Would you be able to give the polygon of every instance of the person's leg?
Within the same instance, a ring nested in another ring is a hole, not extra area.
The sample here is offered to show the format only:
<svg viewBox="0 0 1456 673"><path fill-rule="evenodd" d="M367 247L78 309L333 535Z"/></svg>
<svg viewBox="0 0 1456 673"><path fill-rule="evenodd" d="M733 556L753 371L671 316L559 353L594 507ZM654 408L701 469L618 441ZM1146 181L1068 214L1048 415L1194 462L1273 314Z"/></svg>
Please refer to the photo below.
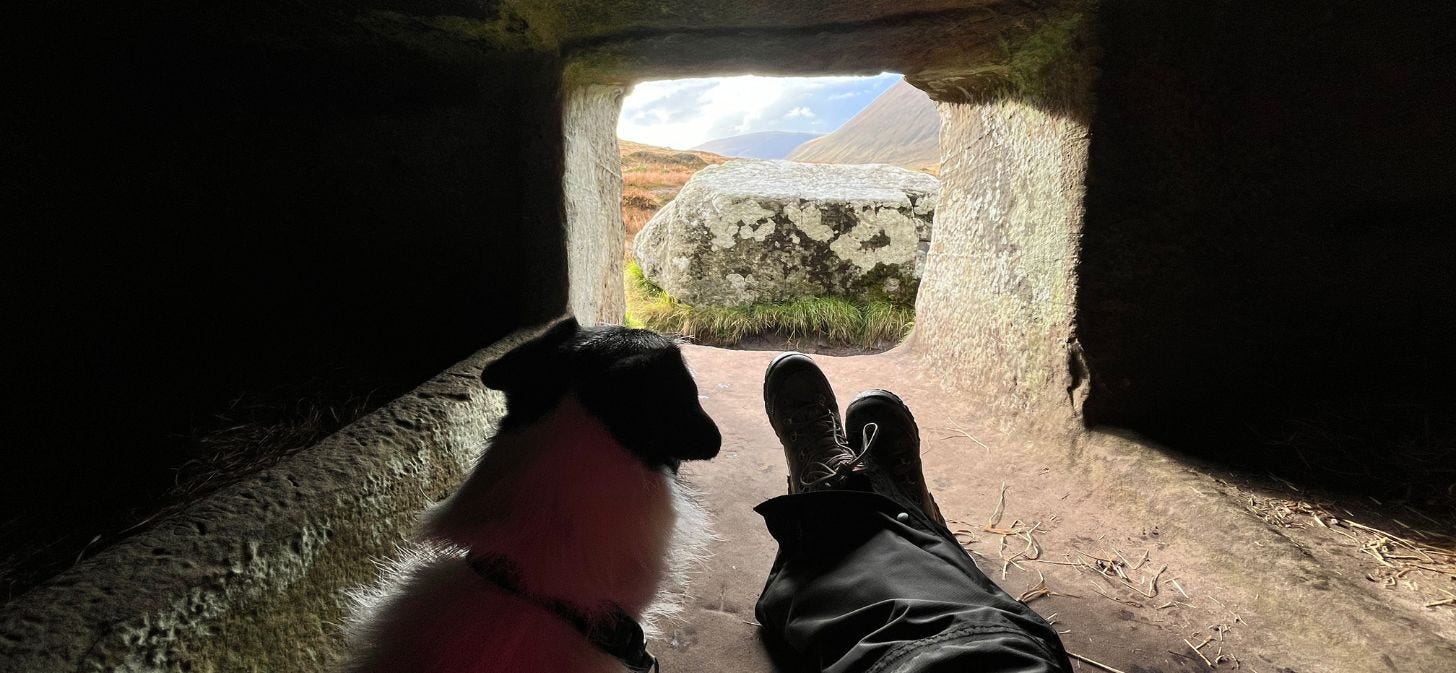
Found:
<svg viewBox="0 0 1456 673"><path fill-rule="evenodd" d="M1070 671L1056 632L1026 606L1014 600L980 572L962 548L920 517L884 496L867 492L834 490L781 496L756 507L781 547L755 611L768 637L776 639L819 670L837 673L880 671L924 672L939 671Z"/></svg>
<svg viewBox="0 0 1456 673"><path fill-rule="evenodd" d="M818 435L785 419L823 416L809 412L812 400L833 399L832 391L805 356L777 359L765 376L766 409L784 445L790 473L790 495L769 500L756 508L781 547L755 611L770 644L789 650L813 669L836 673L894 671L903 673L948 671L1007 672L1070 671L1070 667L1055 631L1029 608L1010 597L981 573L944 525L920 473L918 439L912 417L899 399L888 393L851 405L848 438L837 420L837 406L825 411L836 418Z"/></svg>

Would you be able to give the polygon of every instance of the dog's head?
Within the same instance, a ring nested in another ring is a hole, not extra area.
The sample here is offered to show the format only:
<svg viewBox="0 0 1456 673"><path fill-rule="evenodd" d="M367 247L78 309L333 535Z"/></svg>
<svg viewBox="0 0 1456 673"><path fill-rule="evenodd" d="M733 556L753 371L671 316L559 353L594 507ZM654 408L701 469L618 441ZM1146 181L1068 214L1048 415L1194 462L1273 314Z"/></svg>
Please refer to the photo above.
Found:
<svg viewBox="0 0 1456 673"><path fill-rule="evenodd" d="M550 411L565 395L572 394L607 427L613 438L651 467L667 466L675 470L682 460L708 460L717 454L722 440L718 428L700 405L696 386L675 342L652 331L613 326L580 328L574 318L567 318L483 368L482 383L507 395L507 413L502 429L525 426Z"/></svg>

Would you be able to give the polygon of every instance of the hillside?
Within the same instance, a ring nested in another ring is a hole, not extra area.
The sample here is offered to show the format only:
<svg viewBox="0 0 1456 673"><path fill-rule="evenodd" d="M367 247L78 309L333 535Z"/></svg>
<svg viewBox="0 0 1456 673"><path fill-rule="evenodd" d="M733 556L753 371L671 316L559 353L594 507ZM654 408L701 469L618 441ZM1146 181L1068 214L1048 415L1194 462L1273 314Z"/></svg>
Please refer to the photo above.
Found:
<svg viewBox="0 0 1456 673"><path fill-rule="evenodd" d="M716 153L723 156L762 159L784 159L799 146L823 135L815 133L770 131L752 133L711 140L692 149Z"/></svg>
<svg viewBox="0 0 1456 673"><path fill-rule="evenodd" d="M801 145L786 157L794 161L826 163L888 163L914 169L932 169L938 166L940 118L934 105L925 93L902 81L883 93L862 111L834 132Z"/></svg>
<svg viewBox="0 0 1456 673"><path fill-rule="evenodd" d="M619 152L621 159L624 188L622 198L623 220L627 235L627 247L629 251L635 235L657 210L670 201L693 174L708 165L725 163L729 158L703 151L682 151L642 144L619 139Z"/></svg>

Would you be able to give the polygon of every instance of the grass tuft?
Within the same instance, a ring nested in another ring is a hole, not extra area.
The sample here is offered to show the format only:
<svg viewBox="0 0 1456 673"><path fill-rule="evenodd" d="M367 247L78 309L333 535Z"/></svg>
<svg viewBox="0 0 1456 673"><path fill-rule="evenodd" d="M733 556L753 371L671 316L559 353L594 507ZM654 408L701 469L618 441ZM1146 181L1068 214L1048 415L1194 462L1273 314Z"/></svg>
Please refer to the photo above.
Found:
<svg viewBox="0 0 1456 673"><path fill-rule="evenodd" d="M781 303L764 303L736 307L694 306L676 300L646 278L637 262L629 261L625 271L628 300L627 324L687 337L704 344L726 346L738 345L745 337L777 332L790 338L821 337L834 343L868 349L903 340L913 325L914 307L879 301L859 303L836 297L807 297Z"/></svg>

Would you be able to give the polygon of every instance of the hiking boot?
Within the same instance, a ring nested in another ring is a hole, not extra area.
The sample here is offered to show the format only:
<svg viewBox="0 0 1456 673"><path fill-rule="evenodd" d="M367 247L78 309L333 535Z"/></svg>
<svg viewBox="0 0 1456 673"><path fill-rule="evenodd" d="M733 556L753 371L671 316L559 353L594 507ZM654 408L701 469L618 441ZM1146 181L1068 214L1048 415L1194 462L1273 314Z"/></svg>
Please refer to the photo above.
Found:
<svg viewBox="0 0 1456 673"><path fill-rule="evenodd" d="M869 470L879 472L907 499L931 519L943 526L945 521L925 481L920 453L920 442L917 425L907 405L896 395L886 390L872 389L859 394L846 409L846 422L851 450L854 454L863 456Z"/></svg>
<svg viewBox="0 0 1456 673"><path fill-rule="evenodd" d="M833 391L826 377L808 356L798 352L786 352L776 357L765 371L764 388L765 409L770 422L783 446L788 467L788 492L795 493L844 487L855 472L862 467L855 453L850 450Z"/></svg>

